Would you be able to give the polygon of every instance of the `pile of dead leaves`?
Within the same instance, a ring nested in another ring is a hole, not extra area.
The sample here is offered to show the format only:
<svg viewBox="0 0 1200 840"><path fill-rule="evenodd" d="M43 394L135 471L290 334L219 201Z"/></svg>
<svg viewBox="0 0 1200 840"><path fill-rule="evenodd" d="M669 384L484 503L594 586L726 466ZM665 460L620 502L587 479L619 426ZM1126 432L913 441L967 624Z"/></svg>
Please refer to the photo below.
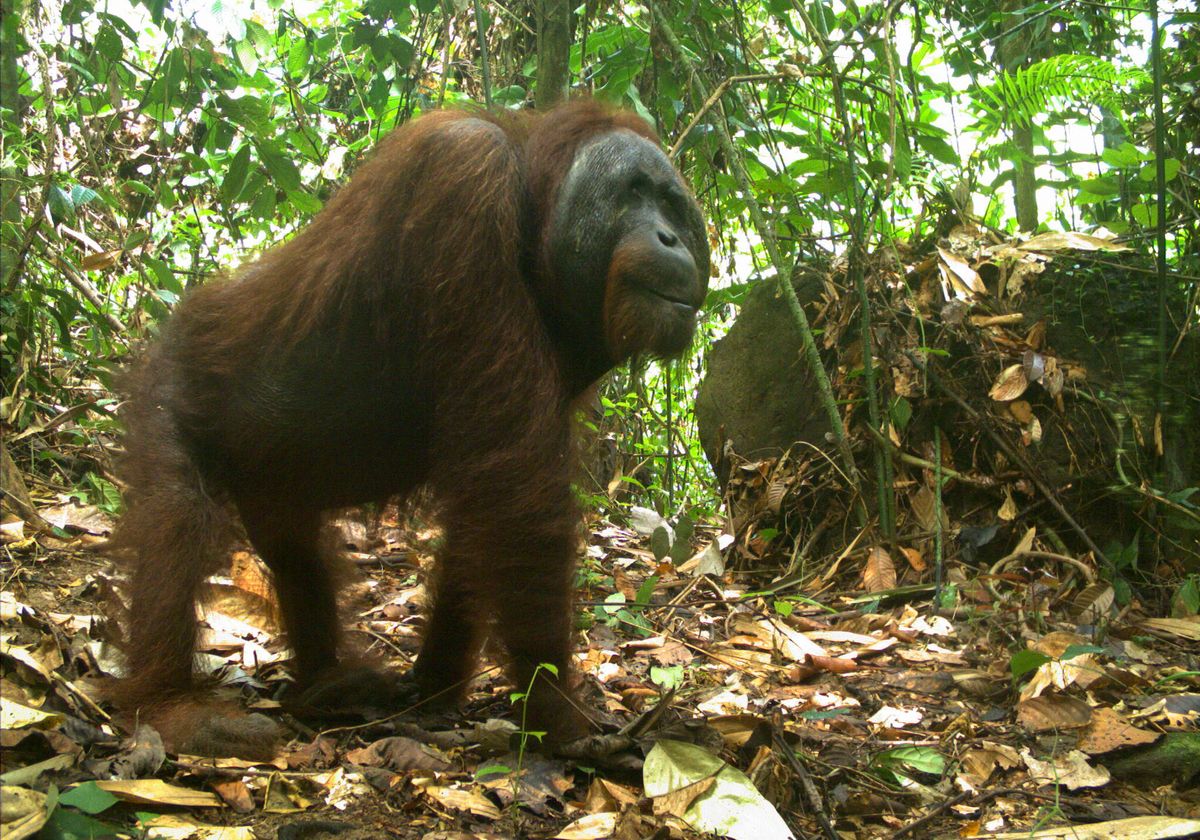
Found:
<svg viewBox="0 0 1200 840"><path fill-rule="evenodd" d="M269 764L165 754L154 730L120 731L107 716L102 685L120 667L107 648L93 602L109 573L86 546L87 516L71 541L10 540L0 621L2 679L3 813L4 837L136 836L166 838L431 837L666 838L717 834L738 838L936 836L1064 837L1063 829L1031 829L1069 824L1072 837L1182 837L1200 830L1200 750L1199 620L1107 615L1103 634L1044 606L1050 595L982 600L957 610L932 608L928 589L880 594L836 587L836 570L806 593L794 582L751 579L727 569L734 535L635 509L629 528L602 521L593 528L581 593L588 619L577 657L595 715L627 729L634 741L633 762L611 772L538 755L511 720L510 690L490 668L481 674L460 717L363 721L318 729L284 718L296 736ZM275 631L273 597L252 556L240 555L230 576L210 579L200 664L258 711L278 715L272 689L280 684L289 652ZM395 530L356 555L368 575L358 592L358 631L401 660L416 646L428 533L397 547ZM1107 608L1093 599L1089 621ZM852 539L843 563L857 557Z"/></svg>

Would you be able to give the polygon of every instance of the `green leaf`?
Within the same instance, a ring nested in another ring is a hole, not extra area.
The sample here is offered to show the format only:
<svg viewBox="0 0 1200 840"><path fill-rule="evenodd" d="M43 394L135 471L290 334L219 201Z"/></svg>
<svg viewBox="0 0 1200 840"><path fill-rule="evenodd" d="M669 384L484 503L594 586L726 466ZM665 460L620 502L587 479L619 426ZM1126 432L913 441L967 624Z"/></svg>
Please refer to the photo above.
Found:
<svg viewBox="0 0 1200 840"><path fill-rule="evenodd" d="M259 61L256 49L253 43L247 38L235 42L233 49L235 55L246 74L253 77L257 73L259 66Z"/></svg>
<svg viewBox="0 0 1200 840"><path fill-rule="evenodd" d="M893 423L899 429L904 430L907 426L912 416L912 407L908 400L903 397L897 397L892 403L890 411L890 416Z"/></svg>
<svg viewBox="0 0 1200 840"><path fill-rule="evenodd" d="M250 211L253 217L262 220L267 220L273 218L275 214L277 201L276 191L273 187L267 186L257 192L255 198L252 203Z"/></svg>
<svg viewBox="0 0 1200 840"><path fill-rule="evenodd" d="M1113 167L1119 168L1136 165L1141 159L1140 153L1133 144L1126 142L1117 147L1104 149L1100 156L1103 161Z"/></svg>
<svg viewBox="0 0 1200 840"><path fill-rule="evenodd" d="M226 202L233 202L240 194L245 185L249 170L251 145L247 143L242 145L232 159L221 184L221 194Z"/></svg>
<svg viewBox="0 0 1200 840"><path fill-rule="evenodd" d="M308 215L314 215L319 212L323 205L320 199L316 196L302 190L297 190L288 192L288 199L297 210L302 213Z"/></svg>
<svg viewBox="0 0 1200 840"><path fill-rule="evenodd" d="M110 61L117 62L123 55L123 41L120 35L110 25L105 25L96 33L95 45L98 52Z"/></svg>
<svg viewBox="0 0 1200 840"><path fill-rule="evenodd" d="M1153 228L1157 226L1157 222L1158 214L1156 205L1139 203L1132 206L1130 212L1134 220L1143 228Z"/></svg>
<svg viewBox="0 0 1200 840"><path fill-rule="evenodd" d="M660 687L665 691L669 691L682 685L684 678L684 670L681 664L668 667L655 666L651 665L650 676L652 682Z"/></svg>
<svg viewBox="0 0 1200 840"><path fill-rule="evenodd" d="M119 800L112 794L98 787L92 780L60 794L59 800L60 804L76 808L90 815L99 814L116 804Z"/></svg>
<svg viewBox="0 0 1200 840"><path fill-rule="evenodd" d="M76 208L82 207L94 200L98 197L98 193L90 188L77 184L72 187L70 195L72 205Z"/></svg>
<svg viewBox="0 0 1200 840"><path fill-rule="evenodd" d="M270 53L273 48L273 39L266 29L259 22L252 20L246 20L246 35L253 44L258 52L263 53Z"/></svg>
<svg viewBox="0 0 1200 840"><path fill-rule="evenodd" d="M50 188L48 195L48 204L52 217L57 223L74 217L74 207L70 195L55 185Z"/></svg>
<svg viewBox="0 0 1200 840"><path fill-rule="evenodd" d="M917 145L937 161L958 167L961 163L960 157L953 147L943 139L922 134L916 134L913 138Z"/></svg>
<svg viewBox="0 0 1200 840"><path fill-rule="evenodd" d="M1171 182L1178 174L1181 167L1181 162L1173 158L1167 158L1164 162L1164 172L1165 182ZM1143 181L1150 182L1154 182L1157 177L1157 166L1155 162L1151 161L1143 166L1139 171L1139 176Z"/></svg>
<svg viewBox="0 0 1200 840"><path fill-rule="evenodd" d="M1120 185L1116 178L1110 177L1099 177L1097 178L1087 179L1081 182L1080 187L1087 192L1099 196L1111 196L1120 194Z"/></svg>
<svg viewBox="0 0 1200 840"><path fill-rule="evenodd" d="M1051 657L1031 649L1027 649L1018 652L1010 658L1010 669L1014 680L1018 680L1024 675L1033 671L1051 661Z"/></svg>
<svg viewBox="0 0 1200 840"><path fill-rule="evenodd" d="M268 101L248 94L235 99L220 93L217 98L217 104L222 113L230 120L236 124L250 130L250 134L260 134L269 132L271 128L270 121L270 115L271 107Z"/></svg>
<svg viewBox="0 0 1200 840"><path fill-rule="evenodd" d="M659 579L659 575L650 575L642 584L637 591L635 602L638 605L645 606L649 604L655 588Z"/></svg>
<svg viewBox="0 0 1200 840"><path fill-rule="evenodd" d="M154 275L158 288L170 291L177 295L183 293L183 286L166 262L151 256L144 256L141 261Z"/></svg>
<svg viewBox="0 0 1200 840"><path fill-rule="evenodd" d="M258 152L268 171L275 180L278 187L289 193L296 191L300 188L301 180L300 171L289 155L279 148L277 144L272 141L261 141L256 144Z"/></svg>
<svg viewBox="0 0 1200 840"><path fill-rule="evenodd" d="M671 545L671 539L666 525L659 525L652 533L650 541L650 546L656 560L660 562L668 555Z"/></svg>
<svg viewBox="0 0 1200 840"><path fill-rule="evenodd" d="M945 771L946 763L945 757L933 748L927 747L901 747L877 754L872 760L872 766L883 769L906 769L917 772L934 775L940 775Z"/></svg>
<svg viewBox="0 0 1200 840"><path fill-rule="evenodd" d="M292 46L289 51L286 64L288 73L293 79L302 79L307 75L308 65L312 53L306 40L298 39Z"/></svg>
<svg viewBox="0 0 1200 840"><path fill-rule="evenodd" d="M1102 647L1092 645L1069 645L1059 658L1061 662L1083 655L1090 654L1102 654L1106 650Z"/></svg>

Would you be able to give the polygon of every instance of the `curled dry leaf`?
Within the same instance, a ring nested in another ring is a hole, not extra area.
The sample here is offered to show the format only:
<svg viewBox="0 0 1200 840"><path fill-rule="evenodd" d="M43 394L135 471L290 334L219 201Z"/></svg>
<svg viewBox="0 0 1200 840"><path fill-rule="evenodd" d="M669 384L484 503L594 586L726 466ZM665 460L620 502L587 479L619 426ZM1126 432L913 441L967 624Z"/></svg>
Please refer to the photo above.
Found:
<svg viewBox="0 0 1200 840"><path fill-rule="evenodd" d="M911 547L902 547L901 550L909 564L911 568L918 572L924 572L928 567L919 550Z"/></svg>
<svg viewBox="0 0 1200 840"><path fill-rule="evenodd" d="M897 577L894 563L889 553L882 546L874 546L870 551L867 562L864 568L863 577L864 588L869 592L877 592L892 589L897 585Z"/></svg>
<svg viewBox="0 0 1200 840"><path fill-rule="evenodd" d="M1017 517L1019 510L1014 500L1010 491L1006 487L1005 496L1005 500L1002 504L997 513L998 518L1009 523Z"/></svg>
<svg viewBox="0 0 1200 840"><path fill-rule="evenodd" d="M943 275L958 292L968 295L974 294L981 295L987 295L987 289L977 271L964 259L943 248L938 247L938 251L942 261Z"/></svg>
<svg viewBox="0 0 1200 840"><path fill-rule="evenodd" d="M1115 602L1115 589L1107 582L1100 581L1090 585L1083 590L1073 599L1074 613L1076 621L1082 624L1097 624L1108 617Z"/></svg>
<svg viewBox="0 0 1200 840"><path fill-rule="evenodd" d="M1023 365L1018 363L1004 369L994 383L989 392L989 397L995 401L1004 402L1016 399L1026 391L1029 383Z"/></svg>
<svg viewBox="0 0 1200 840"><path fill-rule="evenodd" d="M1022 431L1022 442L1024 446L1036 445L1041 442L1043 435L1042 427L1040 422L1035 415L1026 427Z"/></svg>

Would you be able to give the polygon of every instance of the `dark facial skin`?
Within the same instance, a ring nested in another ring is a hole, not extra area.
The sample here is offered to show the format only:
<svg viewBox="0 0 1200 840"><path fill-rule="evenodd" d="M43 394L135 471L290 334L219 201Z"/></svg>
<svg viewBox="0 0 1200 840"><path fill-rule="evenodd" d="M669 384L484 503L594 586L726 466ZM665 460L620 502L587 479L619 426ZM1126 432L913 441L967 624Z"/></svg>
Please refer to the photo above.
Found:
<svg viewBox="0 0 1200 840"><path fill-rule="evenodd" d="M565 309L578 322L581 315L593 321L572 325L587 335L606 335L605 361L610 365L638 352L664 356L680 353L690 344L696 316L707 289L710 256L701 211L663 152L653 143L628 130L620 129L600 135L580 148L563 183L553 212L548 248L553 273L562 285Z"/></svg>

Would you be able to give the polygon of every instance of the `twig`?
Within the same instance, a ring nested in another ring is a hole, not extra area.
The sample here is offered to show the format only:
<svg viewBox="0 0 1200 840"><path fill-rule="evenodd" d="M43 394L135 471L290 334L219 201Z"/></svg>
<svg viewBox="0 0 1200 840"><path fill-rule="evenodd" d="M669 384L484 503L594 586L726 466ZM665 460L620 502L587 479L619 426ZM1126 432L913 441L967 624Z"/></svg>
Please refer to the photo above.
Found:
<svg viewBox="0 0 1200 840"><path fill-rule="evenodd" d="M104 310L104 302L86 280L80 276L61 259L56 260L57 266L64 276L97 311L110 327L117 333L123 333L126 329L125 325L114 315Z"/></svg>
<svg viewBox="0 0 1200 840"><path fill-rule="evenodd" d="M486 33L484 29L483 13L480 0L475 0L474 5L478 41L480 50L481 72L481 78L485 107L492 107L491 82Z"/></svg>
<svg viewBox="0 0 1200 840"><path fill-rule="evenodd" d="M772 81L790 77L788 73L762 73L731 76L719 83L702 106L694 115L677 139L668 152L668 158L674 161L683 143L691 132L733 84L745 82Z"/></svg>
<svg viewBox="0 0 1200 840"><path fill-rule="evenodd" d="M939 469L938 465L931 461L905 452L897 447L894 443L877 430L871 427L867 427L869 432L879 441L890 447L895 457L903 463L935 471ZM940 470L943 477L960 481L965 484L990 489L994 489L1000 485L996 480L986 476L972 476L941 465Z"/></svg>
<svg viewBox="0 0 1200 840"><path fill-rule="evenodd" d="M36 55L42 81L42 94L45 111L46 131L44 142L43 182L40 198L23 235L21 243L13 257L11 266L4 280L3 288L7 294L15 289L16 281L24 267L25 260L31 247L35 234L45 217L54 173L54 156L57 143L57 127L54 115L49 63L44 51L34 41L30 41L30 47Z"/></svg>
<svg viewBox="0 0 1200 840"><path fill-rule="evenodd" d="M806 799L810 813L817 819L827 840L840 840L840 835L836 832L824 807L824 801L807 769L797 756L794 749L788 744L779 723L772 723L772 738L776 748L786 761L798 778Z"/></svg>
<svg viewBox="0 0 1200 840"><path fill-rule="evenodd" d="M1014 560L1026 557L1054 560L1072 566L1080 571L1086 579L1089 585L1096 582L1096 574L1085 563L1071 556L1057 553L1027 549L1014 552L1002 558L993 565L990 570L990 575L997 575L1008 564Z"/></svg>

